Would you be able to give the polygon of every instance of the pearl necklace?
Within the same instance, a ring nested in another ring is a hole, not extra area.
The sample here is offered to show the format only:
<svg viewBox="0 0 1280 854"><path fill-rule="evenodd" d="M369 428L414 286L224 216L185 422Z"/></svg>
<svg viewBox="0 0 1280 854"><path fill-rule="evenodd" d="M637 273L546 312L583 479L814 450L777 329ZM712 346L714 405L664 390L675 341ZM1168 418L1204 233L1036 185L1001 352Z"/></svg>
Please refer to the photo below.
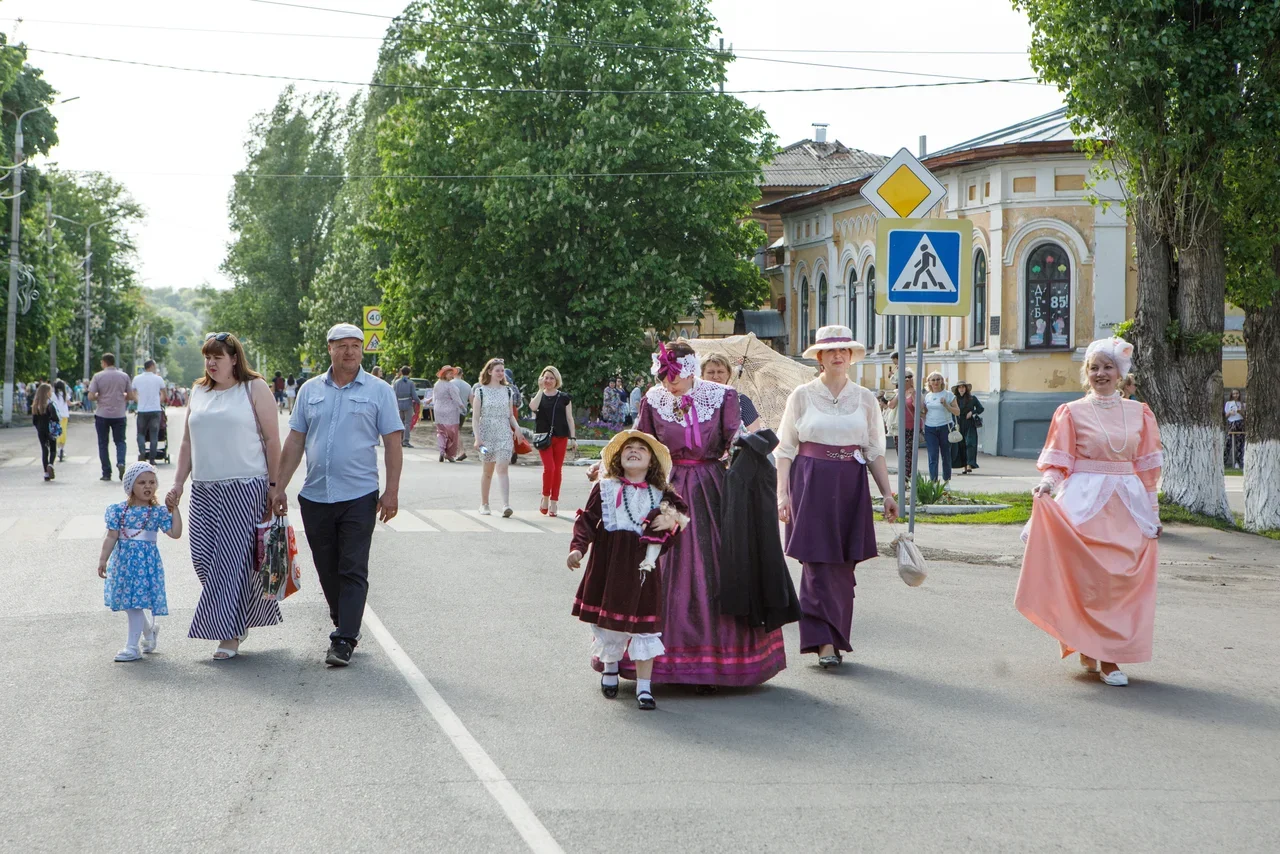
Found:
<svg viewBox="0 0 1280 854"><path fill-rule="evenodd" d="M646 518L653 508L654 502L652 485L646 485L646 489L642 492L637 488L633 487L629 489L625 483L621 483L619 487L622 491L622 506L627 517L636 528L642 527L641 522ZM648 499L649 507L639 514L640 519L633 513L629 496L629 491L635 491Z"/></svg>
<svg viewBox="0 0 1280 854"><path fill-rule="evenodd" d="M1089 396L1092 409L1099 427L1103 433L1108 447L1114 454L1122 454L1127 446L1128 431L1127 426L1127 415L1118 392L1104 400L1091 392ZM1101 419L1098 409L1108 403L1120 406L1122 417L1122 425L1123 433L1121 446L1117 448L1113 445L1110 436Z"/></svg>

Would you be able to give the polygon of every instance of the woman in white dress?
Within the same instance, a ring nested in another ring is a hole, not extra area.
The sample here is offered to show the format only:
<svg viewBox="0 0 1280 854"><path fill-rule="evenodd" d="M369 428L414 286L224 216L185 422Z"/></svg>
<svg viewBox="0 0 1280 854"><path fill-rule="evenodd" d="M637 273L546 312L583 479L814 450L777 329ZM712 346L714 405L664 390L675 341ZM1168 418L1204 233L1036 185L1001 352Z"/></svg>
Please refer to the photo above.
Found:
<svg viewBox="0 0 1280 854"><path fill-rule="evenodd" d="M490 490L492 481L496 473L503 504L503 517L510 517L513 511L510 505L510 485L508 468L514 449L514 435L519 426L512 411L512 398L505 374L505 365L502 359L494 358L487 362L472 393L472 407L476 449L480 455L483 466L481 485L482 504L480 510L481 515L490 515Z"/></svg>

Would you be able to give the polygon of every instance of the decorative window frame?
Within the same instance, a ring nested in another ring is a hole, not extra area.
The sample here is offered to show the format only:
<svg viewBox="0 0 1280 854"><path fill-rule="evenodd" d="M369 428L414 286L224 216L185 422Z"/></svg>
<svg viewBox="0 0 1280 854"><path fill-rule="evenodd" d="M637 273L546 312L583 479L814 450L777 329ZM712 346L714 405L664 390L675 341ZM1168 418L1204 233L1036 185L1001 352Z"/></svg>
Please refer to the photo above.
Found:
<svg viewBox="0 0 1280 854"><path fill-rule="evenodd" d="M1066 252L1071 261L1070 280L1070 304L1071 310L1067 348L1037 348L1028 352L1061 352L1076 348L1076 325L1081 265L1093 264L1093 256L1088 243L1077 229L1063 220L1048 218L1038 218L1025 222L1015 230L1006 246L1002 261L1006 267L1013 266L1017 276L1016 350L1027 350L1026 344L1028 333L1025 314L1027 289L1026 272L1026 260L1035 249L1047 243L1056 243ZM990 283L991 256L988 251L988 282Z"/></svg>

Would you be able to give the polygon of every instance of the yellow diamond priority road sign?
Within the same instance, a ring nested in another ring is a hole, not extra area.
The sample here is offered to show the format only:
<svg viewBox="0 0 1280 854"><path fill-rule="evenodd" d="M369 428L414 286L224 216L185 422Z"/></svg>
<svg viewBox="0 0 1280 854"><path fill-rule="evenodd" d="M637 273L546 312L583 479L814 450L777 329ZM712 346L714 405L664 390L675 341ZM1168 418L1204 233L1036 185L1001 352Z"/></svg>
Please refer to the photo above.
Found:
<svg viewBox="0 0 1280 854"><path fill-rule="evenodd" d="M946 188L906 148L902 148L873 176L862 186L861 195L883 216L889 218L915 218L922 217L946 196Z"/></svg>

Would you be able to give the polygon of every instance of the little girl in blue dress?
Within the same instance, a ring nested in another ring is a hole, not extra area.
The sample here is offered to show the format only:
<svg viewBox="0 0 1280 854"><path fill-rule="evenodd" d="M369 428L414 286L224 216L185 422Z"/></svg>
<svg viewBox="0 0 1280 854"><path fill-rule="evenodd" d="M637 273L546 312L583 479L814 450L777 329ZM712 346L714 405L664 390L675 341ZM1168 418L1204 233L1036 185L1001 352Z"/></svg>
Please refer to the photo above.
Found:
<svg viewBox="0 0 1280 854"><path fill-rule="evenodd" d="M104 604L114 611L125 611L128 617L128 633L125 647L114 657L117 662L134 661L156 650L158 630L154 617L168 614L162 562L157 545L158 533L163 532L175 540L182 535L182 517L176 502L166 507L156 504L158 482L155 469L147 463L137 462L128 467L123 478L123 486L128 500L108 507L105 514L107 530L99 560L98 575L105 579Z"/></svg>

